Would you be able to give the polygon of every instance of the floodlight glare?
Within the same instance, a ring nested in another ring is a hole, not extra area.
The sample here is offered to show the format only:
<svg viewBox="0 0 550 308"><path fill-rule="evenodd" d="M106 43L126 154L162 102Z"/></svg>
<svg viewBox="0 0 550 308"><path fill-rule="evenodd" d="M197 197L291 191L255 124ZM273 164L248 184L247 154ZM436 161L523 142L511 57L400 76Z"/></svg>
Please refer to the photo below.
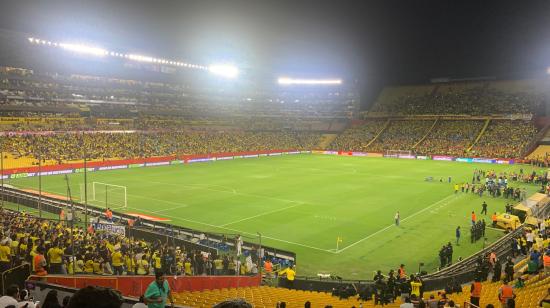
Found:
<svg viewBox="0 0 550 308"><path fill-rule="evenodd" d="M285 77L280 77L282 78L278 78L278 83L282 85L338 85L342 84L342 80L340 79L296 79Z"/></svg>
<svg viewBox="0 0 550 308"><path fill-rule="evenodd" d="M548 67L547 70L547 74L549 74L550 76L550 67Z"/></svg>
<svg viewBox="0 0 550 308"><path fill-rule="evenodd" d="M97 56L104 56L108 55L108 51L104 49L96 47L86 46L87 45L76 44L60 43L59 46L64 49L67 50L79 53L92 55Z"/></svg>
<svg viewBox="0 0 550 308"><path fill-rule="evenodd" d="M129 54L128 57L131 60L142 62L146 62L150 63L153 62L154 59L152 57L140 55L133 54Z"/></svg>
<svg viewBox="0 0 550 308"><path fill-rule="evenodd" d="M228 78L234 78L238 76L239 72L238 68L232 65L228 64L215 64L209 66L208 69L210 73L217 75ZM200 66L199 66L195 66L193 67L200 68Z"/></svg>

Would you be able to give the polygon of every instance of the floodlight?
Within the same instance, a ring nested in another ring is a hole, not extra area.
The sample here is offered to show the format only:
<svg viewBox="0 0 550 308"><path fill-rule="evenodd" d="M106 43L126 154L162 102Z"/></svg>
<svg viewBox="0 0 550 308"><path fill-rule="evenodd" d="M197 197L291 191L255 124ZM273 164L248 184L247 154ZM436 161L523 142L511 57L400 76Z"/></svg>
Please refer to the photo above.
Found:
<svg viewBox="0 0 550 308"><path fill-rule="evenodd" d="M139 55L133 54L129 54L128 57L131 60L142 62L153 62L153 58L148 56Z"/></svg>
<svg viewBox="0 0 550 308"><path fill-rule="evenodd" d="M28 39L30 43L34 43L34 38L30 37Z"/></svg>
<svg viewBox="0 0 550 308"><path fill-rule="evenodd" d="M209 72L213 74L228 78L234 78L238 76L239 72L238 68L236 66L228 64L213 64L208 67ZM196 66L194 67L200 68L200 66Z"/></svg>
<svg viewBox="0 0 550 308"><path fill-rule="evenodd" d="M549 74L550 76L550 67L548 67L547 70L547 74Z"/></svg>
<svg viewBox="0 0 550 308"><path fill-rule="evenodd" d="M104 56L108 54L108 51L102 48L89 46L78 44L60 43L59 46L64 49L67 50L79 53L92 55L97 56Z"/></svg>
<svg viewBox="0 0 550 308"><path fill-rule="evenodd" d="M337 85L342 84L342 80L340 79L296 79L285 77L280 77L282 78L278 78L278 83L282 85Z"/></svg>

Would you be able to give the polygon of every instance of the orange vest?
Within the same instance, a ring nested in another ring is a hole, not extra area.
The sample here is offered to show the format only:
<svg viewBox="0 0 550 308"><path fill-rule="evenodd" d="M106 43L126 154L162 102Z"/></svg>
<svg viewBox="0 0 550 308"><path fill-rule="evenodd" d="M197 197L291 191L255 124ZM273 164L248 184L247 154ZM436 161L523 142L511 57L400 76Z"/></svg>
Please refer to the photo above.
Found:
<svg viewBox="0 0 550 308"><path fill-rule="evenodd" d="M479 298L481 295L482 286L481 282L474 282L473 285L473 290L471 292L471 296L474 297Z"/></svg>
<svg viewBox="0 0 550 308"><path fill-rule="evenodd" d="M513 290L511 286L505 285L501 287L502 292L501 293L501 301L502 303L506 303L508 299L514 298L513 297Z"/></svg>
<svg viewBox="0 0 550 308"><path fill-rule="evenodd" d="M546 253L543 258L543 263L545 267L550 267L550 255L546 255Z"/></svg>
<svg viewBox="0 0 550 308"><path fill-rule="evenodd" d="M497 221L497 217L494 213L491 218L493 222L496 222Z"/></svg>
<svg viewBox="0 0 550 308"><path fill-rule="evenodd" d="M44 276L48 274L47 273L42 265L44 258L44 256L40 254L36 254L38 255L35 255L33 261L36 274L36 275L40 276Z"/></svg>
<svg viewBox="0 0 550 308"><path fill-rule="evenodd" d="M128 219L128 225L129 227L133 227L135 222L136 221L132 219Z"/></svg>
<svg viewBox="0 0 550 308"><path fill-rule="evenodd" d="M400 278L405 278L407 277L405 272L404 268L400 268L399 267L398 272Z"/></svg>
<svg viewBox="0 0 550 308"><path fill-rule="evenodd" d="M472 221L476 221L476 217L475 213L472 213L471 218Z"/></svg>
<svg viewBox="0 0 550 308"><path fill-rule="evenodd" d="M265 262L264 264L264 268L266 272L271 273L272 271L272 263L270 262Z"/></svg>

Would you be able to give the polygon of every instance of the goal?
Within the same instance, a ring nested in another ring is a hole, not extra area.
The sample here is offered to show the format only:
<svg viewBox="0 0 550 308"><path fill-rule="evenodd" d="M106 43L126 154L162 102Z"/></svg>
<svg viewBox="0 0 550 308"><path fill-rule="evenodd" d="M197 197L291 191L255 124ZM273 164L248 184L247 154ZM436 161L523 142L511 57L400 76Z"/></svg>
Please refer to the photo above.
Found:
<svg viewBox="0 0 550 308"><path fill-rule="evenodd" d="M394 158L401 157L409 157L413 155L412 151L408 150L386 150L385 153L385 157L396 157Z"/></svg>
<svg viewBox="0 0 550 308"><path fill-rule="evenodd" d="M112 209L125 208L127 207L127 187L125 186L111 184L100 182L92 182L88 189L88 201L94 205ZM82 183L81 188L80 198L82 202L84 199L84 186Z"/></svg>

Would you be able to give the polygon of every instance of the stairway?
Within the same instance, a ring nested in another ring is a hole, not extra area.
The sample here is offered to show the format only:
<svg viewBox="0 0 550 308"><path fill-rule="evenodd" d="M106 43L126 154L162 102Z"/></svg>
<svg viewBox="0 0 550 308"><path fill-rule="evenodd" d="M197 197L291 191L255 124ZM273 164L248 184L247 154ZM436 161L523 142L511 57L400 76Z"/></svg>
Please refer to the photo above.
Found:
<svg viewBox="0 0 550 308"><path fill-rule="evenodd" d="M426 139L434 128L439 121L439 117L437 118L436 118L429 130L426 133L417 143L413 145L412 149L414 149Z"/></svg>
<svg viewBox="0 0 550 308"><path fill-rule="evenodd" d="M365 147L366 148L368 148L372 143L376 141L379 136L384 132L389 125L391 121L391 119L388 119L385 123L383 127L381 129L376 135Z"/></svg>
<svg viewBox="0 0 550 308"><path fill-rule="evenodd" d="M478 135L471 145L468 147L467 152L470 152L471 150L475 145L481 138L489 125L491 120L491 117L487 118L483 127Z"/></svg>
<svg viewBox="0 0 550 308"><path fill-rule="evenodd" d="M323 134L320 138L318 146L319 149L323 150L327 149L336 138L337 138L338 134Z"/></svg>

